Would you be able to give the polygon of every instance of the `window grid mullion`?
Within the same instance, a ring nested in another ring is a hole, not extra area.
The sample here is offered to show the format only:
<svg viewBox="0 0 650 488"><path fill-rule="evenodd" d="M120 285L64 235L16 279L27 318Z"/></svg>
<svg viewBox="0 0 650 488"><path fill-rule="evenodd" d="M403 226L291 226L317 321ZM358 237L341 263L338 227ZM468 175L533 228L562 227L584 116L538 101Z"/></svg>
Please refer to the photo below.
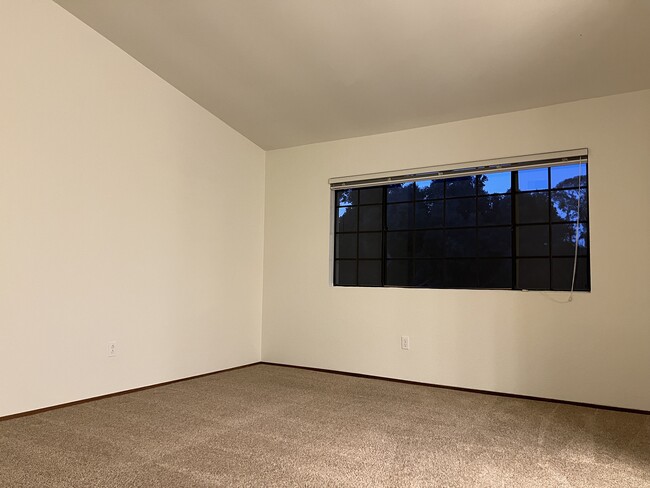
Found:
<svg viewBox="0 0 650 488"><path fill-rule="evenodd" d="M510 191L511 205L511 253L512 285L511 287L514 291L518 286L517 278L518 272L518 262L517 235L518 231L517 212L518 202L517 198L518 180L518 171L511 171L511 187Z"/></svg>

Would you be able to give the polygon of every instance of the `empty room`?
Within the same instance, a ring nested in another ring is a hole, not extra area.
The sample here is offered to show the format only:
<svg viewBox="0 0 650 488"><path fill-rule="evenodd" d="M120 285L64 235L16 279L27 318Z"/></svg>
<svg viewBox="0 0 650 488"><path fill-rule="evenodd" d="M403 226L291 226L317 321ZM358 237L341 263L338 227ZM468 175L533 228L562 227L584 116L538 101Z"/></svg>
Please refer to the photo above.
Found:
<svg viewBox="0 0 650 488"><path fill-rule="evenodd" d="M650 0L0 0L0 487L650 487L650 147Z"/></svg>

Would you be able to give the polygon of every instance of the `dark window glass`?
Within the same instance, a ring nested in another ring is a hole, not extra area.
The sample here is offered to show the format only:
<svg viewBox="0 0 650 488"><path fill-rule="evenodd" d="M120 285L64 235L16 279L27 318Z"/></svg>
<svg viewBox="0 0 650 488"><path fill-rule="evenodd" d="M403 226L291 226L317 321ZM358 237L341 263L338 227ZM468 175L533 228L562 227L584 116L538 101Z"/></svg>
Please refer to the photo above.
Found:
<svg viewBox="0 0 650 488"><path fill-rule="evenodd" d="M358 207L359 219L359 231L382 231L382 205L372 205L370 206L364 206Z"/></svg>
<svg viewBox="0 0 650 488"><path fill-rule="evenodd" d="M461 198L457 199L446 200L445 217L445 225L448 227L453 227L476 226L476 198Z"/></svg>
<svg viewBox="0 0 650 488"><path fill-rule="evenodd" d="M398 260L394 259L388 259L386 262L386 284L392 286L410 286L409 272L410 260L402 259Z"/></svg>
<svg viewBox="0 0 650 488"><path fill-rule="evenodd" d="M458 229L454 230L446 230L445 249L445 255L448 257L473 257L477 255L476 242L476 231L473 229Z"/></svg>
<svg viewBox="0 0 650 488"><path fill-rule="evenodd" d="M518 190L522 191L543 190L548 189L549 185L548 180L548 168L535 168L537 169L524 170L518 171Z"/></svg>
<svg viewBox="0 0 650 488"><path fill-rule="evenodd" d="M415 228L431 228L442 227L444 224L444 201L433 201L431 202L419 202L415 204Z"/></svg>
<svg viewBox="0 0 650 488"><path fill-rule="evenodd" d="M362 260L358 262L358 282L359 286L381 286L382 284L381 268L382 262L381 260Z"/></svg>
<svg viewBox="0 0 650 488"><path fill-rule="evenodd" d="M549 201L548 192L532 192L517 195L516 199L517 203L517 223L540 223L549 221Z"/></svg>
<svg viewBox="0 0 650 488"><path fill-rule="evenodd" d="M406 258L410 257L410 239L411 231L407 231L403 232L386 232L386 250L387 258Z"/></svg>
<svg viewBox="0 0 650 488"><path fill-rule="evenodd" d="M359 203L363 205L368 204L381 204L383 201L383 187L374 187L370 188L363 188L358 190L359 194Z"/></svg>
<svg viewBox="0 0 650 488"><path fill-rule="evenodd" d="M386 199L388 203L403 202L409 201L413 200L414 192L414 182L406 183L387 186L387 194Z"/></svg>
<svg viewBox="0 0 650 488"><path fill-rule="evenodd" d="M550 287L550 259L544 258L531 258L527 259L517 259L517 281L516 288L521 289L538 290L548 290Z"/></svg>
<svg viewBox="0 0 650 488"><path fill-rule="evenodd" d="M476 288L478 285L477 267L474 259L445 259L445 275L444 277L446 286L454 288Z"/></svg>
<svg viewBox="0 0 650 488"><path fill-rule="evenodd" d="M511 203L511 195L493 195L495 196L479 197L478 200L478 225L499 225L510 224L512 220Z"/></svg>
<svg viewBox="0 0 650 488"><path fill-rule="evenodd" d="M422 287L433 288L442 287L444 284L444 260L419 260L414 261L413 272L413 277L410 284L415 287Z"/></svg>
<svg viewBox="0 0 650 488"><path fill-rule="evenodd" d="M498 227L482 228L478 230L478 255L482 257L507 257L512 255L512 229L509 227Z"/></svg>
<svg viewBox="0 0 650 488"><path fill-rule="evenodd" d="M379 231L378 233L363 233L359 234L359 258L373 258L382 259L382 235Z"/></svg>
<svg viewBox="0 0 650 488"><path fill-rule="evenodd" d="M386 206L387 230L395 230L408 229L412 227L413 208L413 204L409 203L401 203L397 204L390 204Z"/></svg>
<svg viewBox="0 0 650 488"><path fill-rule="evenodd" d="M413 234L414 245L413 243L413 256L419 258L436 258L444 256L444 231L440 230L429 230L427 231L415 231Z"/></svg>
<svg viewBox="0 0 650 488"><path fill-rule="evenodd" d="M551 288L554 290L570 290L571 284L573 273L574 262L573 258L553 258L551 264L551 271L552 279ZM590 289L589 282L589 267L587 258L578 258L577 263L574 289L578 291L587 291Z"/></svg>
<svg viewBox="0 0 650 488"><path fill-rule="evenodd" d="M335 274L334 278L336 284L341 285L357 285L357 260L335 260Z"/></svg>
<svg viewBox="0 0 650 488"><path fill-rule="evenodd" d="M416 200L423 200L442 199L444 196L444 180L427 180L425 181L419 181L415 182L416 187L415 190L415 196Z"/></svg>
<svg viewBox="0 0 650 488"><path fill-rule="evenodd" d="M512 259L480 259L478 263L479 277L479 286L482 288L503 288L508 289L512 288Z"/></svg>
<svg viewBox="0 0 650 488"><path fill-rule="evenodd" d="M580 194L580 221L587 221L587 208L586 189L582 188L581 192L577 189L569 190L560 190L551 192L551 221L560 221L575 222L578 215L578 197Z"/></svg>
<svg viewBox="0 0 650 488"><path fill-rule="evenodd" d="M337 232L356 232L357 228L357 219L358 211L357 207L342 207L337 209L337 213L336 228Z"/></svg>
<svg viewBox="0 0 650 488"><path fill-rule="evenodd" d="M445 197L447 198L455 197L472 196L476 195L476 176L466 176L462 177L445 179L446 191Z"/></svg>
<svg viewBox="0 0 650 488"><path fill-rule="evenodd" d="M353 259L357 257L357 233L351 234L340 234L336 236L336 249L335 258L351 258Z"/></svg>
<svg viewBox="0 0 650 488"><path fill-rule="evenodd" d="M552 238L551 247L553 256L572 256L575 254L576 234L576 224L556 224L551 226ZM585 224L579 224L578 229L578 254L583 255L587 254L587 244L588 240L587 227Z"/></svg>
<svg viewBox="0 0 650 488"><path fill-rule="evenodd" d="M517 252L518 256L549 256L549 225L532 225L530 226L522 226L517 228Z"/></svg>
<svg viewBox="0 0 650 488"><path fill-rule="evenodd" d="M473 176L411 182L350 190L336 190L334 197L334 284L349 286L399 286L406 287L571 290L576 239L579 248L574 290L590 290L587 165L573 165L489 173Z"/></svg>

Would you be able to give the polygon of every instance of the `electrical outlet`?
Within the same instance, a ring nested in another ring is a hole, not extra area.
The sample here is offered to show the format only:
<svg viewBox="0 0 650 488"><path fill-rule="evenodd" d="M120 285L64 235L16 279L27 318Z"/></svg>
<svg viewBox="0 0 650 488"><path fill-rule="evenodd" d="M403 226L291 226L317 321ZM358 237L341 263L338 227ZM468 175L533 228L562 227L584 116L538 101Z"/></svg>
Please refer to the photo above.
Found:
<svg viewBox="0 0 650 488"><path fill-rule="evenodd" d="M401 336L401 348L405 350L409 350L410 348L410 340L409 336Z"/></svg>
<svg viewBox="0 0 650 488"><path fill-rule="evenodd" d="M108 355L109 357L113 357L116 356L117 352L117 343L114 341L108 343Z"/></svg>

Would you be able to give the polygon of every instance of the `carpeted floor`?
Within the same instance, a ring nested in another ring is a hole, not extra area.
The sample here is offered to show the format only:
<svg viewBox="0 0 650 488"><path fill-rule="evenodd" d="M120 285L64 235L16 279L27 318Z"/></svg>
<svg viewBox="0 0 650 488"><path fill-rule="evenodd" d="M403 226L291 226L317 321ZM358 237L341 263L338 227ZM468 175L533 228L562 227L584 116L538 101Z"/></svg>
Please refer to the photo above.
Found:
<svg viewBox="0 0 650 488"><path fill-rule="evenodd" d="M0 487L144 487L269 486L396 487L650 487L650 416L478 394L266 365L253 366L138 392L0 422Z"/></svg>

